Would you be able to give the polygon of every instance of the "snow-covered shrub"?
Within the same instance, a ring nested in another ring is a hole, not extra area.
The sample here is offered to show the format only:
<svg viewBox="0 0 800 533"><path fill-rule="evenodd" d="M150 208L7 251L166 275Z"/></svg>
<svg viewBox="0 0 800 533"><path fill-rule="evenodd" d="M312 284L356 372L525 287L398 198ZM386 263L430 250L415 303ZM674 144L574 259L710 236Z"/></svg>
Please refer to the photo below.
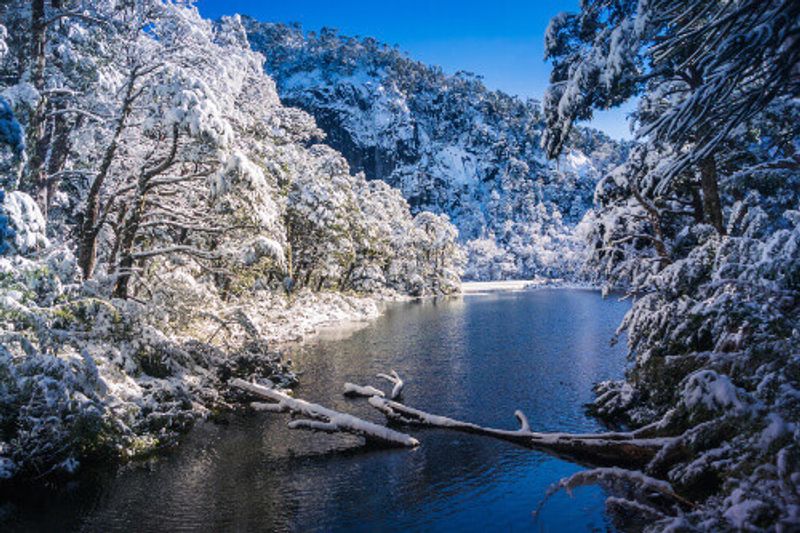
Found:
<svg viewBox="0 0 800 533"><path fill-rule="evenodd" d="M784 181L768 198L757 193L769 163L758 163L758 174L750 173L747 184L751 191L743 200L733 201L734 189L724 186L721 193L728 203L726 235L720 236L710 224L672 223L666 216L656 238L639 201L610 200L606 189L597 188L603 203L600 218L606 248L597 245L592 260L603 266L609 283L628 286L636 298L622 325L634 362L626 382L602 386L594 407L600 415L640 426L658 421L661 433L681 435L679 443L664 451L648 467L648 471L668 479L674 487L704 503L681 522L714 529L767 527L776 524L795 524L799 519L795 506L800 490L800 478L789 473L800 464L800 404L796 393L800 364L800 228L796 190L791 193L793 180ZM653 246L655 238L662 239L666 256ZM783 173L785 162L772 168Z"/></svg>
<svg viewBox="0 0 800 533"><path fill-rule="evenodd" d="M654 508L652 499L639 496L631 505L656 514L651 530L795 530L800 522L800 475L800 396L797 391L800 368L800 223L798 85L790 67L799 61L795 35L800 19L800 6L796 2L748 0L721 4L711 11L705 2L662 0L623 4L593 0L582 3L580 13L557 16L548 28L546 50L555 65L544 107L549 127L542 142L552 157L560 152L576 120L591 118L592 110L617 105L633 95L640 97L635 123L639 140L624 163L601 180L596 189L588 269L610 289L626 288L634 302L619 331L627 336L632 364L625 381L598 385L595 412L669 440L644 469L648 475L667 482L693 503L680 511Z"/></svg>
<svg viewBox="0 0 800 533"><path fill-rule="evenodd" d="M274 82L263 71L264 58L250 49L240 17L206 21L190 3L155 0L122 3L103 0L81 4L80 15L59 16L57 2L44 2L44 13L22 0L13 0L0 6L0 72L0 166L5 192L0 210L0 334L3 358L0 388L4 399L0 438L0 470L3 476L72 469L82 460L104 452L121 459L149 452L172 442L180 431L218 405L227 379L238 376L290 385L295 377L268 343L300 339L327 321L375 318L379 308L368 295L439 294L458 290L456 232L444 218L419 228L398 191L369 184L338 153L315 142L324 136L308 113L281 105Z"/></svg>
<svg viewBox="0 0 800 533"><path fill-rule="evenodd" d="M12 250L20 254L29 254L50 245L46 235L46 227L45 220L38 206L30 196L20 191L14 191L4 194L4 198L1 198L0 215L4 217L11 232L6 231L5 239Z"/></svg>
<svg viewBox="0 0 800 533"><path fill-rule="evenodd" d="M13 256L0 259L0 439L0 470L6 478L15 475L44 475L75 470L84 459L109 458L126 459L145 454L170 443L197 419L219 404L221 388L229 377L270 378L276 383L291 384L294 378L279 357L263 345L237 340L228 352L201 341L209 340L205 330L195 332L200 340L174 335L189 330L177 314L184 312L195 318L209 302L202 292L188 299L185 287L169 301L160 293L145 305L130 301L111 301L82 293L76 261L68 251L54 250L38 261ZM185 277L169 283L174 287L190 281Z"/></svg>
<svg viewBox="0 0 800 533"><path fill-rule="evenodd" d="M0 397L2 401L0 412L0 442L4 443L1 462L5 465L2 475L8 478L19 473L45 475L50 470L63 470L71 473L78 466L80 458L99 453L112 453L111 449L100 449L111 443L114 428L110 424L104 397L105 388L92 358L86 353L82 357L76 353L60 356L32 351L21 357L15 356L4 346L0 346ZM14 340L5 334L4 343L13 344Z"/></svg>

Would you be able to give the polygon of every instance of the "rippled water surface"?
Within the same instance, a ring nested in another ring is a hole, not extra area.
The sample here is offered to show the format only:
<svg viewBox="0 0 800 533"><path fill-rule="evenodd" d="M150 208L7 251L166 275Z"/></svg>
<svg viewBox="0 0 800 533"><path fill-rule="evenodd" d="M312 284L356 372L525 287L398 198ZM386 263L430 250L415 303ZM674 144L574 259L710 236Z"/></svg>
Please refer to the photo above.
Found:
<svg viewBox="0 0 800 533"><path fill-rule="evenodd" d="M312 434L286 429L287 415L251 414L232 417L229 425L204 424L192 431L176 451L144 467L78 481L62 491L0 505L0 522L21 530L148 531L326 531L337 530L380 531L431 530L472 531L604 531L611 527L604 515L603 493L597 488L578 489L572 498L562 493L549 500L535 519L532 514L550 484L580 467L548 455L489 438L434 429L406 428L423 442L417 450L364 451L353 437ZM600 425L585 415L583 405L592 399L591 386L598 380L621 377L625 363L623 346L609 347L609 341L628 305L586 290L543 290L526 292L483 295L393 306L380 320L342 340L323 340L294 354L295 367L303 373L297 396L380 422L383 418L363 401L342 398L342 383L380 384L373 375L394 368L406 379L405 403L436 413L497 427L515 428L514 409L523 409L535 430L597 431Z"/></svg>

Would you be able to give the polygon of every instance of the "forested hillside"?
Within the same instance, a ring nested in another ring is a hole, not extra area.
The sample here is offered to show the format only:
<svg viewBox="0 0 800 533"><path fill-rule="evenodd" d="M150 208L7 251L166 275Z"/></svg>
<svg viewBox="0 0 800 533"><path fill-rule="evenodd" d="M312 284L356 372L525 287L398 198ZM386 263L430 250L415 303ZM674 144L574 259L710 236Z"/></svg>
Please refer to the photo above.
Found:
<svg viewBox="0 0 800 533"><path fill-rule="evenodd" d="M422 211L413 216L398 190L352 173L343 156L316 141L322 134L309 114L283 106L258 54L251 51L239 18L205 21L191 5L154 0L126 2L18 1L3 3L0 30L0 133L2 137L2 257L0 261L0 478L73 470L84 456L128 456L159 449L192 420L224 404L218 390L230 375L255 373L288 384L294 377L267 346L267 340L297 337L324 320L373 316L378 312L369 296L444 294L458 290L463 254L455 242L456 230L445 217Z"/></svg>
<svg viewBox="0 0 800 533"><path fill-rule="evenodd" d="M595 130L578 128L570 135L569 148L557 162L548 161L540 145L545 125L540 103L488 90L477 76L462 72L447 77L440 69L415 62L396 49L369 38L360 39L340 35L332 29L304 33L300 27L244 19L252 47L266 56L265 69L275 80L283 102L310 112L327 135L325 141L343 154L354 169L365 172L367 179L380 179L399 189L415 212L426 210L449 215L469 253L466 276L475 279L504 279L540 276L577 278L585 248L576 228L591 207L594 187L603 174L624 160L628 148Z"/></svg>

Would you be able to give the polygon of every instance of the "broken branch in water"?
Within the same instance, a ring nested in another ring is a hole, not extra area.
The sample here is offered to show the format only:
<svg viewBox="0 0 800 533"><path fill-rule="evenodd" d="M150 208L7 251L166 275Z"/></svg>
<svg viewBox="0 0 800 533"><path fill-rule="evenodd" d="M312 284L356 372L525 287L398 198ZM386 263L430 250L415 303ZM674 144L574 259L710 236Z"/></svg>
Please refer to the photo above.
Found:
<svg viewBox="0 0 800 533"><path fill-rule="evenodd" d="M241 379L235 379L230 382L231 386L244 390L259 397L277 402L268 404L259 403L254 406L258 409L273 412L286 412L307 418L290 422L289 427L293 429L302 429L335 433L341 432L353 434L363 437L369 443L386 446L415 447L420 444L416 439L408 435L374 423L312 403L300 399L296 399L281 391L245 381Z"/></svg>
<svg viewBox="0 0 800 533"><path fill-rule="evenodd" d="M394 384L390 397L393 400L399 400L401 396L404 385L403 381L395 370L391 370L391 375L381 373L377 374L377 377L388 381Z"/></svg>
<svg viewBox="0 0 800 533"><path fill-rule="evenodd" d="M603 482L613 479L626 481L646 489L647 494L655 492L685 508L693 508L693 503L677 493L668 482L647 475L643 472L658 460L658 454L681 442L679 437L656 437L658 424L653 424L632 432L611 432L592 434L542 433L531 431L530 424L524 413L518 409L514 414L519 424L519 430L507 430L484 427L479 425L425 412L386 398L382 392L372 387L345 383L345 394L351 396L366 396L370 404L381 412L391 421L449 429L494 437L539 450L594 467L605 466L578 473L562 480L549 491L539 506L539 511L549 496L561 488L569 491L576 486ZM636 500L614 497L608 498L609 505L625 506L655 516L665 516L661 505L649 501L645 495ZM403 384L398 375L393 371L394 379Z"/></svg>
<svg viewBox="0 0 800 533"><path fill-rule="evenodd" d="M384 392L372 386L362 386L347 382L344 385L344 395L350 397L373 397L371 396L385 397Z"/></svg>

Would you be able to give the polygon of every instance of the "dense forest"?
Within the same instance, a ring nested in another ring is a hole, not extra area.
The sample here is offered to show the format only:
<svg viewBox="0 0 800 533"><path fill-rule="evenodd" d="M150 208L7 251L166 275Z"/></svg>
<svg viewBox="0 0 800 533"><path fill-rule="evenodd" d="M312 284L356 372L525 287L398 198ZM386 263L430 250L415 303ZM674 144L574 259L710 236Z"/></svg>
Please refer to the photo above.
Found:
<svg viewBox="0 0 800 533"><path fill-rule="evenodd" d="M627 343L630 365L624 380L599 382L590 411L615 431L596 435L536 434L520 412L520 431L492 430L414 410L401 403L402 380L394 373L391 401L370 387L348 384L395 421L458 428L579 457L594 466L561 481L553 490L600 483L607 489L609 509L636 518L630 528L658 530L795 530L800 524L800 35L800 3L790 0L581 0L580 11L553 18L544 40L552 81L540 105L489 90L472 74L446 75L376 41L233 17L209 22L189 3L154 0L9 0L0 11L0 480L48 479L74 473L85 461L139 458L169 445L196 420L231 406L230 381L279 399L283 411L308 411L308 405L270 387L287 388L298 380L275 343L300 337L324 321L377 316L378 301L458 293L461 278L502 279L539 275L587 280L607 294L623 293L633 303L617 333ZM637 97L632 119L635 141L622 143L581 125L597 110L612 108ZM330 431L333 423L314 419L306 427Z"/></svg>

